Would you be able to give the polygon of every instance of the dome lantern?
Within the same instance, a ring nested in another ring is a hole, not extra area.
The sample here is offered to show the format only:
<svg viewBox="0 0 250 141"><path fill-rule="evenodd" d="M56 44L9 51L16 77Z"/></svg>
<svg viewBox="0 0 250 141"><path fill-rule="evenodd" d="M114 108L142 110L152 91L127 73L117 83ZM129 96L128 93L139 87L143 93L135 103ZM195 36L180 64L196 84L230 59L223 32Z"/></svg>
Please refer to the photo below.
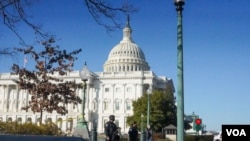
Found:
<svg viewBox="0 0 250 141"><path fill-rule="evenodd" d="M132 29L130 27L130 19L128 14L127 18L127 22L125 28L123 30L123 38L121 42L121 43L126 42L133 42L131 37L132 31Z"/></svg>
<svg viewBox="0 0 250 141"><path fill-rule="evenodd" d="M123 38L120 42L120 43L113 47L113 48L110 52L107 60L104 65L104 72L119 72L138 71L148 71L151 69L146 61L144 54L141 48L136 44L132 41L132 39L131 35L132 31L130 27L130 19L128 15L126 25L123 30Z"/></svg>

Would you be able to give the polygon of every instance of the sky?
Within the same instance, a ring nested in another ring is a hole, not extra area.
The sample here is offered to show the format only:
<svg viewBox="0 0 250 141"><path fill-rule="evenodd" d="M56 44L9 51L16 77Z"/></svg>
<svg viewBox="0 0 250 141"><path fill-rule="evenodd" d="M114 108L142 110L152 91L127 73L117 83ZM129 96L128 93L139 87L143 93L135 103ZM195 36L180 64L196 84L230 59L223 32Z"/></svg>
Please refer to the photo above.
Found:
<svg viewBox="0 0 250 141"><path fill-rule="evenodd" d="M249 84L250 76L250 13L250 0L186 0L183 13L183 40L184 62L184 113L190 116L193 112L200 117L208 130L221 131L221 124L250 124L250 88ZM86 61L89 69L94 72L102 72L104 64L111 49L121 41L122 37L122 29L107 33L104 27L97 24L88 12L81 0L77 0L73 1L69 0L40 0L28 10L32 21L43 24L43 29L56 35L60 40L56 43L62 49L66 49L71 51L82 48L82 52L77 55L78 59L75 63L74 70L80 70ZM177 14L172 0L158 0L157 2L153 0L110 0L110 4L118 4L124 2L132 3L138 10L138 12L130 14L130 24L133 31L132 37L135 42L143 51L152 71L159 76L165 76L173 80L176 89L177 87ZM2 25L0 25L0 44L4 46L19 46L18 41L14 34ZM5 73L10 72L10 68L13 63L23 64L23 57L21 54L19 59L13 59L1 56L0 59L0 73ZM24 37L27 42L35 45L34 36L30 29L20 24L17 29ZM126 22L126 15L120 15L118 19L124 26ZM30 58L28 58L27 68L31 67Z"/></svg>

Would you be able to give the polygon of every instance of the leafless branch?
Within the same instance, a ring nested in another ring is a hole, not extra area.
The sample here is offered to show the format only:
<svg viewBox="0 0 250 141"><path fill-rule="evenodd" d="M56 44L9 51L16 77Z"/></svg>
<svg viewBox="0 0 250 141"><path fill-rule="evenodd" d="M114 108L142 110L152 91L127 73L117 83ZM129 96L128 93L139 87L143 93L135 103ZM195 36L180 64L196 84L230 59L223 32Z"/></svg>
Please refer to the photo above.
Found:
<svg viewBox="0 0 250 141"><path fill-rule="evenodd" d="M9 56L13 56L13 57L17 55L17 52L9 48L4 48L0 50L0 54L6 56L4 55Z"/></svg>
<svg viewBox="0 0 250 141"><path fill-rule="evenodd" d="M112 31L118 28L121 28L121 23L119 23L118 18L119 13L122 13L127 15L128 13L132 13L138 11L131 5L130 5L127 3L124 4L119 7L115 7L111 6L108 2L104 2L103 0L83 0L83 1L87 8L90 13L96 22L100 25L105 27L107 31ZM114 25L107 24L101 20L105 18L110 19L113 24Z"/></svg>
<svg viewBox="0 0 250 141"><path fill-rule="evenodd" d="M19 23L24 23L34 31L36 36L40 39L45 40L53 36L49 34L42 31L41 26L42 25L36 25L32 23L28 20L29 18L29 17L25 12L25 8L31 6L31 5L33 1L31 0L1 0L0 3L0 17L2 17L2 21L4 25L8 28L16 35L19 40L21 45L28 46L26 42L24 40L22 36L18 31L17 28L16 28ZM1 50L0 48L0 55L1 53L5 53L6 49L2 48ZM12 51L6 54L7 55L13 55L12 53L15 51ZM9 49L6 51L10 51Z"/></svg>

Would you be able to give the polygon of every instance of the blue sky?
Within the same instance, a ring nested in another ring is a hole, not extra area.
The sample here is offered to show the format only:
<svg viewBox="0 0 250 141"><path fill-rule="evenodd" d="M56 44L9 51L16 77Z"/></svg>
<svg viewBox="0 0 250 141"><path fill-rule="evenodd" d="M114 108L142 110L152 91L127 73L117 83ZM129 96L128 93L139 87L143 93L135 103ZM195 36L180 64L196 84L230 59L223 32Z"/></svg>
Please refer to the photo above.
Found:
<svg viewBox="0 0 250 141"><path fill-rule="evenodd" d="M183 37L184 59L184 76L185 114L192 114L193 111L201 117L208 130L221 130L221 124L250 124L250 88L249 84L250 76L250 27L250 0L186 0L183 13ZM75 63L74 70L80 70L83 66L84 62L87 61L89 69L95 72L99 72L103 71L103 66L111 49L122 40L122 31L118 30L107 34L106 30L95 22L88 12L80 0L71 1L71 0L42 0L34 4L29 11L33 21L43 24L43 29L56 35L61 40L56 43L63 49L73 50L81 48L83 50L78 56L79 59ZM152 70L158 75L163 75L172 78L176 88L177 74L177 26L177 17L173 0L160 0L156 2L152 0L127 0L138 8L138 12L130 15L133 39L143 51ZM0 43L4 46L18 46L18 41L16 37L4 27L0 25ZM11 65L15 62L21 65L23 64L22 54L18 60L14 60L4 57L0 57L0 73L9 72ZM30 29L20 24L18 29L29 43L35 44L34 37ZM125 24L126 20L126 15L120 15L119 20ZM28 62L26 67L31 67L32 63ZM116 3L125 1L119 1L113 1Z"/></svg>

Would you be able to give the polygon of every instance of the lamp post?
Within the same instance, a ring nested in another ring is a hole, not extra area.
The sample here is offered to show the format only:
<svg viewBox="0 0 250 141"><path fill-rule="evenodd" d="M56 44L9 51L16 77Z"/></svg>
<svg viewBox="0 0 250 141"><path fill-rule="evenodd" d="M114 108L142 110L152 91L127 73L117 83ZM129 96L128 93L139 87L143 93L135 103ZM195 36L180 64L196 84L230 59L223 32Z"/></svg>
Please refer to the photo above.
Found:
<svg viewBox="0 0 250 141"><path fill-rule="evenodd" d="M83 87L82 104L82 109L81 114L78 118L77 125L73 133L73 136L79 136L85 139L85 140L89 140L90 138L89 130L88 128L87 121L85 119L85 105L86 97L85 99L87 85L86 82L89 78L90 77L90 73L87 67L86 62L85 63L85 64L82 70L82 71L79 72L81 79L84 83L83 82Z"/></svg>
<svg viewBox="0 0 250 141"><path fill-rule="evenodd" d="M97 120L93 120L93 126L91 138L91 141L97 141Z"/></svg>
<svg viewBox="0 0 250 141"><path fill-rule="evenodd" d="M140 141L145 141L145 134L143 126L145 126L143 124L143 120L144 116L145 115L141 114L141 134Z"/></svg>
<svg viewBox="0 0 250 141"><path fill-rule="evenodd" d="M177 141L183 141L184 139L184 92L183 73L183 43L182 24L182 17L183 5L185 4L184 0L174 0L174 3L176 7L177 15L177 78L177 101Z"/></svg>
<svg viewBox="0 0 250 141"><path fill-rule="evenodd" d="M151 125L150 124L149 122L150 118L149 113L150 115L150 96L151 92L152 92L150 88L148 88L147 93L148 97L147 102L147 126Z"/></svg>

